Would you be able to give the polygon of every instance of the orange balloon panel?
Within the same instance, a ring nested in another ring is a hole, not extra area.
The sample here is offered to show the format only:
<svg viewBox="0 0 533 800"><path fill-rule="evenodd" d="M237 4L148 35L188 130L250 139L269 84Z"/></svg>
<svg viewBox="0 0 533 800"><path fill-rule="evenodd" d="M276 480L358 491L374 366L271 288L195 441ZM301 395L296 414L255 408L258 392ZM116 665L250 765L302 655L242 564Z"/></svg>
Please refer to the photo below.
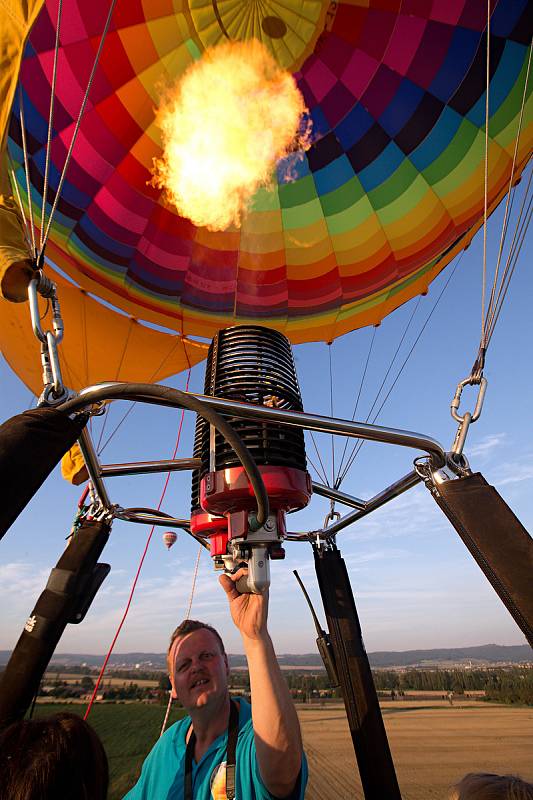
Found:
<svg viewBox="0 0 533 800"><path fill-rule="evenodd" d="M75 391L95 383L112 380L135 382L158 382L202 361L207 356L207 346L185 339L178 334L163 333L148 327L129 316L110 309L67 281L55 271L47 267L47 275L57 284L66 335L59 347L61 369L64 384ZM3 356L30 390L37 395L42 392L43 386L39 343L32 330L28 303L12 303L0 300L0 342ZM51 316L49 310L41 323L43 330L51 329ZM40 301L44 312L47 301Z"/></svg>

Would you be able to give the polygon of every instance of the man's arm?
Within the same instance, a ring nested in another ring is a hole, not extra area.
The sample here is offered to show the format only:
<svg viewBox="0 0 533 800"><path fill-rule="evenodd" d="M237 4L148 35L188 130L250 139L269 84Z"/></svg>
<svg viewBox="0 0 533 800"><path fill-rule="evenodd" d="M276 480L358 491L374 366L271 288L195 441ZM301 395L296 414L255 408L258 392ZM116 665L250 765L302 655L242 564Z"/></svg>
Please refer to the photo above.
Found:
<svg viewBox="0 0 533 800"><path fill-rule="evenodd" d="M234 584L244 574L240 571L233 576L224 575L219 579L227 594L233 620L241 634L249 667L252 701L252 718L258 763L262 779L269 792L279 798L288 797L294 789L302 764L302 743L299 722L286 682L279 667L267 627L268 595L240 594Z"/></svg>

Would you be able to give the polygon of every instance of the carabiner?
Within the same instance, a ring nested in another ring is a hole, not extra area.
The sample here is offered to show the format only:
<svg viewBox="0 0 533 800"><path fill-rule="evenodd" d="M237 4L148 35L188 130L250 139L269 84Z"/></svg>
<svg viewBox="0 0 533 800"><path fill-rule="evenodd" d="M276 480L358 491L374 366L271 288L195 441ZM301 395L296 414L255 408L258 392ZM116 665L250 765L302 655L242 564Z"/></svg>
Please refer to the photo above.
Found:
<svg viewBox="0 0 533 800"><path fill-rule="evenodd" d="M325 531L330 523L341 518L341 513L335 510L335 501L330 499L330 510L326 516L324 520L323 529Z"/></svg>
<svg viewBox="0 0 533 800"><path fill-rule="evenodd" d="M470 415L469 424L476 421L479 417L481 413L488 382L485 377L478 378L470 376L459 383L456 390L455 395L451 404L451 415L457 422L461 423L465 422L466 412L463 416L457 413L460 406L460 401L462 392L465 386L470 385L479 385L479 390L474 412Z"/></svg>

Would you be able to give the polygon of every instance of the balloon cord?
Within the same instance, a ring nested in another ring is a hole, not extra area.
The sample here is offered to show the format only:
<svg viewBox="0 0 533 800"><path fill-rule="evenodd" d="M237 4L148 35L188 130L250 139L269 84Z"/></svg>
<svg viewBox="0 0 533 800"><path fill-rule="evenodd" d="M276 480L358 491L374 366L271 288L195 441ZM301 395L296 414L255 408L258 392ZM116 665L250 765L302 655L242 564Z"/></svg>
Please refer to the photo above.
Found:
<svg viewBox="0 0 533 800"><path fill-rule="evenodd" d="M125 609L102 666L91 697L84 716L85 721L87 719L93 705L106 668L129 611L140 573L156 526L152 525L147 538L131 588L129 596ZM185 409L182 409L174 451L172 457L174 459L178 450L184 419ZM168 471L157 508L159 512L167 491L171 473ZM185 391L188 391L191 372L189 369L187 377Z"/></svg>
<svg viewBox="0 0 533 800"><path fill-rule="evenodd" d="M71 140L60 177L54 200L42 242L42 249L46 244L55 212L62 192L63 185L70 162L74 146L77 138L88 99L105 40L110 26L112 16L117 0L111 0L111 2L91 71L88 81Z"/></svg>
<svg viewBox="0 0 533 800"><path fill-rule="evenodd" d="M190 616L195 590L201 555L202 555L203 545L200 545L196 561L193 577L189 601L185 619L188 620ZM173 700L172 691L170 691L165 714L160 733L161 737L166 728Z"/></svg>
<svg viewBox="0 0 533 800"><path fill-rule="evenodd" d="M485 152L484 175L484 203L483 226L483 251L481 313L481 341L483 347L485 342L485 328L486 324L485 313L486 278L487 258L487 228L488 206L488 160L489 138L489 97L490 75L490 0L487 0L487 25L486 48L486 87L485 110Z"/></svg>
<svg viewBox="0 0 533 800"><path fill-rule="evenodd" d="M500 300L510 264L512 251L520 221L520 217L515 227L515 232L506 264L497 292L496 292L504 245L509 223L509 218L513 204L511 192L513 187L514 178L525 105L531 64L532 47L530 44L528 62L525 77L523 94L511 167L499 248L492 289L487 311L487 322L485 334L485 342L480 344L486 349L491 339L495 324L501 305Z"/></svg>
<svg viewBox="0 0 533 800"><path fill-rule="evenodd" d="M40 250L42 251L44 244L44 235L45 217L48 188L50 158L54 111L55 91L57 75L57 64L60 40L60 28L61 24L63 0L59 0L57 18L55 42L50 95L48 129L45 162L41 216L40 235Z"/></svg>

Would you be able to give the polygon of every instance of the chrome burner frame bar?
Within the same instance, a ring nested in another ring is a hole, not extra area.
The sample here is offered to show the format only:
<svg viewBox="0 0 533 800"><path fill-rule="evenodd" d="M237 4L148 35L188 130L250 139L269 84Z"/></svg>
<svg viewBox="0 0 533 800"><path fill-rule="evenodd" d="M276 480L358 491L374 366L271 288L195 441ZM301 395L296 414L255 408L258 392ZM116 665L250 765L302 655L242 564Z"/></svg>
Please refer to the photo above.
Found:
<svg viewBox="0 0 533 800"><path fill-rule="evenodd" d="M238 418L266 422L273 422L312 431L374 441L414 449L427 455L432 471L447 466L455 471L453 461L438 441L422 433L301 412L289 411L193 393L187 393L205 403L218 412ZM143 461L134 463L102 465L94 449L88 431L84 430L79 442L87 467L90 479L103 508L117 518L132 522L145 523L187 529L187 520L171 518L156 512L126 510L112 504L103 478L119 476L197 469L200 465L199 459L191 458L171 460ZM363 500L319 483L313 483L313 490L317 494L355 509L328 527L305 533L289 533L287 538L292 541L307 541L311 538L330 539L345 528L421 482L420 474L412 470L369 500ZM87 387L80 392L75 402L76 408L86 408L107 400L110 388L129 386L121 382L110 382ZM180 407L178 403L162 398L136 393L134 401L171 407Z"/></svg>

